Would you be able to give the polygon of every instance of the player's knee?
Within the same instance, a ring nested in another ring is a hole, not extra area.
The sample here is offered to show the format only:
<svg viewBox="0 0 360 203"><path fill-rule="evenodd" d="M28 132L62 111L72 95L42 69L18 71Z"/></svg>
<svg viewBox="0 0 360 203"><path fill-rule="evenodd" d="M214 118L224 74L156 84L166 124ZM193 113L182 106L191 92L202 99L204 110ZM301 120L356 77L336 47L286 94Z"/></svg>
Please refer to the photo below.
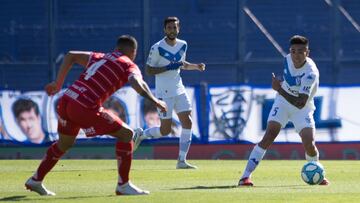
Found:
<svg viewBox="0 0 360 203"><path fill-rule="evenodd" d="M124 142L130 142L132 140L134 133L133 129L123 126L124 127L119 130L115 132L110 134L111 135L118 139L119 141Z"/></svg>
<svg viewBox="0 0 360 203"><path fill-rule="evenodd" d="M160 132L163 136L166 135L170 134L171 132L171 125L169 126L161 126L160 131Z"/></svg>
<svg viewBox="0 0 360 203"><path fill-rule="evenodd" d="M133 136L131 135L125 135L117 137L116 137L118 141L122 142L127 143L131 141Z"/></svg>
<svg viewBox="0 0 360 203"><path fill-rule="evenodd" d="M304 143L304 147L307 152L312 154L316 153L317 150L315 145L313 144L315 143L310 142L308 143Z"/></svg>
<svg viewBox="0 0 360 203"><path fill-rule="evenodd" d="M187 129L191 129L192 127L192 121L190 117L189 119L187 119L182 123L182 127Z"/></svg>
<svg viewBox="0 0 360 203"><path fill-rule="evenodd" d="M122 136L120 137L122 137L122 141L125 142L130 142L132 139L134 135L134 130L130 128L127 128L124 132Z"/></svg>

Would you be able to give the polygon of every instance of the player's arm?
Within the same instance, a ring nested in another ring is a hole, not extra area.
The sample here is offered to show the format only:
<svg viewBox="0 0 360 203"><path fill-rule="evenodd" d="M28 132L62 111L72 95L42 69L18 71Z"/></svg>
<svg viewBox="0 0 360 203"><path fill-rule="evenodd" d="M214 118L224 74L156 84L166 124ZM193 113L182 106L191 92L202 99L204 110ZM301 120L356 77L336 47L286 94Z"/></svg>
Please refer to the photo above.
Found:
<svg viewBox="0 0 360 203"><path fill-rule="evenodd" d="M147 74L150 75L154 75L162 73L167 71L169 70L165 67L155 67L148 65L147 64L145 69Z"/></svg>
<svg viewBox="0 0 360 203"><path fill-rule="evenodd" d="M167 65L163 67L154 67L147 64L146 67L146 73L149 75L154 75L162 73L168 71L172 70L176 70L180 68L184 65L184 63L180 61L176 62L171 62Z"/></svg>
<svg viewBox="0 0 360 203"><path fill-rule="evenodd" d="M286 92L281 86L281 81L276 78L274 73L272 73L272 88L276 91L282 96L291 104L300 109L301 109L305 106L307 101L309 97L307 94L304 94L300 93L299 96L294 96Z"/></svg>
<svg viewBox="0 0 360 203"><path fill-rule="evenodd" d="M186 61L183 62L183 67L182 65L181 69L188 70L193 70L204 71L206 66L204 63L196 64L191 63Z"/></svg>
<svg viewBox="0 0 360 203"><path fill-rule="evenodd" d="M305 106L307 101L309 97L308 95L304 94L299 94L299 96L298 97L291 95L284 90L280 87L280 90L279 88L278 93L282 96L290 103L299 109L301 109Z"/></svg>
<svg viewBox="0 0 360 203"><path fill-rule="evenodd" d="M86 67L87 64L89 60L90 54L92 52L74 51L69 51L65 56L57 74L57 76L56 80L50 83L45 86L45 89L48 95L53 95L60 91L66 77L69 71L73 66L74 63L78 64L84 67Z"/></svg>
<svg viewBox="0 0 360 203"><path fill-rule="evenodd" d="M162 101L157 99L151 92L151 91L147 84L140 76L136 74L132 74L129 78L129 82L132 88L139 94L145 98L149 99L150 101L154 102L157 107L158 108L163 112L167 111L167 108L165 102Z"/></svg>

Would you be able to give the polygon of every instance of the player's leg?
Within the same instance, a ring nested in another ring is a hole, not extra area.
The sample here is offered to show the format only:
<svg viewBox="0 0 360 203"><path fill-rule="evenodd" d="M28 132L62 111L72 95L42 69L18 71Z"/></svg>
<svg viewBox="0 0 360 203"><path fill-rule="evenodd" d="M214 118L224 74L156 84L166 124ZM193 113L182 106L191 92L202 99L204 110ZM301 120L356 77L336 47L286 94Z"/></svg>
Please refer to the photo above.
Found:
<svg viewBox="0 0 360 203"><path fill-rule="evenodd" d="M253 184L250 179L252 174L263 158L265 154L267 149L273 142L279 133L281 129L281 124L275 121L269 121L267 125L267 128L264 136L262 140L256 145L255 146L251 152L245 169L241 178L240 177L239 185L248 186L252 186Z"/></svg>
<svg viewBox="0 0 360 203"><path fill-rule="evenodd" d="M181 134L179 140L179 153L178 162L176 168L179 169L196 169L197 167L188 163L187 162L186 160L189 149L191 144L192 136L192 126L191 111L185 111L177 114L179 119L182 126Z"/></svg>
<svg viewBox="0 0 360 203"><path fill-rule="evenodd" d="M126 124L122 122L122 127L118 130L114 132L109 134L117 138L116 147L115 146L118 166L118 181L116 189L116 195L144 195L149 194L149 192L141 189L132 184L130 180L129 181L129 176L131 165L133 153L133 143L132 138L135 132Z"/></svg>
<svg viewBox="0 0 360 203"><path fill-rule="evenodd" d="M294 123L295 129L299 134L302 140L303 145L305 150L305 156L308 161L318 161L319 159L319 154L317 149L315 145L314 134L315 136L315 122L313 118L313 114L314 110L313 109L308 107L305 107L301 109L296 109L296 111L290 116L290 120Z"/></svg>
<svg viewBox="0 0 360 203"><path fill-rule="evenodd" d="M174 109L176 112L180 121L182 128L179 140L179 155L177 164L176 168L179 169L196 169L197 167L187 163L186 158L191 144L192 136L192 125L191 110L192 112L190 100L186 93L185 93L175 97L174 104Z"/></svg>
<svg viewBox="0 0 360 203"><path fill-rule="evenodd" d="M300 134L305 151L305 154L306 160L310 162L311 161L319 162L319 153L317 148L315 144L315 140L314 137L315 133L315 129L313 128L304 128L300 131L299 135ZM330 183L325 177L324 180L319 184L322 185L329 185Z"/></svg>
<svg viewBox="0 0 360 203"><path fill-rule="evenodd" d="M172 119L172 115L174 103L174 98L164 98L166 99L161 99L166 103L168 110L167 112L160 112L158 108L158 112L160 119L160 123L161 121L160 127L153 127L146 129L143 132L141 129L137 129L137 133L135 134L133 139L134 143L134 150L138 149L137 148L144 139L156 139L166 135L170 134L171 130Z"/></svg>
<svg viewBox="0 0 360 203"><path fill-rule="evenodd" d="M319 160L319 153L317 148L315 144L315 122L313 116L313 112L315 111L311 108L305 107L302 109L297 111L297 113L291 116L290 120L291 119L294 125L296 130L299 134L302 140L305 152L305 157L307 161L314 161L318 162ZM328 185L329 181L325 178L322 183L319 184L323 185Z"/></svg>
<svg viewBox="0 0 360 203"><path fill-rule="evenodd" d="M299 133L302 140L303 146L305 150L305 156L307 161L319 161L319 153L317 148L315 144L314 135L314 131L316 131L312 128L303 128Z"/></svg>
<svg viewBox="0 0 360 203"><path fill-rule="evenodd" d="M267 127L264 136L260 142L255 146L250 154L247 164L242 176L239 181L238 186L252 186L253 184L250 179L253 172L259 164L263 158L265 154L267 149L273 142L278 135L280 131L282 126L285 126L288 121L288 117L287 114L288 110L286 105L285 105L277 98L274 103L270 112L268 119Z"/></svg>
<svg viewBox="0 0 360 203"><path fill-rule="evenodd" d="M58 161L64 154L74 143L80 128L77 124L75 124L70 120L66 120L63 118L68 118L67 112L68 110L73 111L73 110L66 99L61 98L58 103L57 112L59 116L58 120L58 124L59 140L54 143L49 147L38 168L33 176L29 178L25 184L26 188L36 192L41 195L55 195L55 193L47 190L42 183L43 180L47 173L55 166Z"/></svg>
<svg viewBox="0 0 360 203"><path fill-rule="evenodd" d="M42 182L47 174L54 167L58 161L64 154L74 143L76 138L76 136L70 135L65 135L60 133L59 136L59 140L51 145L48 149L40 164L38 168L32 177L29 178L25 184L26 188L32 191L36 192L40 195L48 195L52 196L56 194L46 189Z"/></svg>
<svg viewBox="0 0 360 203"><path fill-rule="evenodd" d="M143 130L140 128L135 129L135 133L133 138L134 144L134 151L135 151L143 140L148 139L157 139L167 135L171 133L171 129L172 119L162 119L160 120L161 124L160 127L154 127Z"/></svg>
<svg viewBox="0 0 360 203"><path fill-rule="evenodd" d="M143 135L140 137L141 141L145 139L155 139L160 138L163 136L165 136L171 133L171 129L172 119L169 115L170 118L166 117L161 118L160 121L161 123L159 127L154 127L146 129L143 131Z"/></svg>
<svg viewBox="0 0 360 203"><path fill-rule="evenodd" d="M159 108L158 111L161 123L160 127L155 127L144 130L143 134L144 138L149 138L154 139L159 138L166 135L170 134L171 130L172 118L172 114L174 106L174 97L172 97L168 98L160 99L162 100L166 103L168 110L165 112L160 112Z"/></svg>
<svg viewBox="0 0 360 203"><path fill-rule="evenodd" d="M131 166L132 159L133 153L133 143L132 139L134 132L127 124L122 122L120 118L119 118L111 112L106 110L100 110L100 115L93 119L94 128L97 134L108 134L116 138L117 140L115 148L116 157L118 165L118 180L116 188L116 195L140 195L149 194L149 191L142 190L137 187L130 182L129 178L129 174Z"/></svg>

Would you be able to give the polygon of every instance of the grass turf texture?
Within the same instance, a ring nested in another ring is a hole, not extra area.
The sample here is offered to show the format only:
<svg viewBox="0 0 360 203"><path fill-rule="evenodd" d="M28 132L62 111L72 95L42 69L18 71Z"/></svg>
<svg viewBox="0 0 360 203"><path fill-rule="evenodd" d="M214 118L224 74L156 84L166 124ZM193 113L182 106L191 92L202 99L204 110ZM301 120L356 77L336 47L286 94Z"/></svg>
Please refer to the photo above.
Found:
<svg viewBox="0 0 360 203"><path fill-rule="evenodd" d="M250 188L236 187L240 176L247 161L195 160L189 162L198 166L198 170L175 170L176 160L134 160L130 176L133 183L140 187L151 191L150 196L115 196L114 192L117 180L116 160L60 160L53 171L49 173L44 182L47 188L58 194L54 197L43 197L25 190L24 183L37 167L40 160L0 160L0 202L45 202L49 201L54 202L169 202L173 203L198 202L302 202L306 203L321 202L360 202L360 161L322 161L331 184L330 186L308 186L301 180L300 171L305 161L301 160L293 161L262 161L253 176L255 186Z"/></svg>

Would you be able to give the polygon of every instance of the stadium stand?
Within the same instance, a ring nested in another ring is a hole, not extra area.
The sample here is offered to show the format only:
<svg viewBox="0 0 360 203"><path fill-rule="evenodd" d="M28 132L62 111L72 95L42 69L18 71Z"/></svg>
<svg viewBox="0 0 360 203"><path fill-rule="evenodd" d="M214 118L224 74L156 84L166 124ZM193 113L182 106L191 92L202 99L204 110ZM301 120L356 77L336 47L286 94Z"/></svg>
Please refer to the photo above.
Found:
<svg viewBox="0 0 360 203"><path fill-rule="evenodd" d="M115 37L120 34L127 33L135 36L139 42L139 54L136 62L142 67L150 46L163 35L162 21L165 16L178 16L181 21L181 37L189 42L188 60L198 62L203 61L207 63L207 71L203 74L183 72L184 83L191 85L203 83L214 84L230 84L245 83L259 85L269 85L271 72L282 73L282 55L259 27L244 10L245 7L251 12L286 54L288 47L288 38L294 34L302 34L310 37L311 55L317 63L320 70L322 84L359 84L360 48L360 1L342 0L337 8L332 0L305 0L301 1L231 0L226 1L208 0L195 0L173 1L155 0L150 3L140 0L123 1L109 0L105 2L96 0L82 0L74 1L68 0L54 1L54 12L50 13L48 1L20 1L3 0L0 10L0 89L13 89L25 91L42 89L44 84L51 79L51 71L49 67L49 13L54 15L55 39L55 61L59 62L63 54L70 49L108 51L113 49L112 44ZM70 74L69 82L75 79L82 69L77 69ZM150 76L147 81L153 84L154 79ZM335 40L339 48L335 46Z"/></svg>

